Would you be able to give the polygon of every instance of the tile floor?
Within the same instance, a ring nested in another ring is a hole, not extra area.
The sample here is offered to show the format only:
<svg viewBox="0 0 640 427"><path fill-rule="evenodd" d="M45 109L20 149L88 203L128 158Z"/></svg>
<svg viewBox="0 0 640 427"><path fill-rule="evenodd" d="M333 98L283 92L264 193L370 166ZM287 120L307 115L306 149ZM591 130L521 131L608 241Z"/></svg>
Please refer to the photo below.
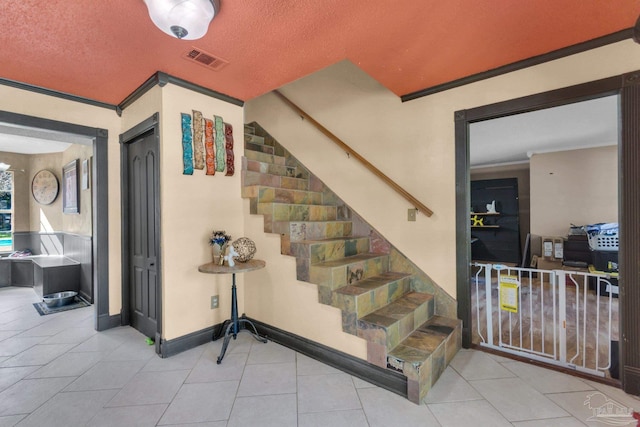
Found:
<svg viewBox="0 0 640 427"><path fill-rule="evenodd" d="M589 421L594 411L584 402L590 399L593 407L611 399L625 406L640 410L640 400L617 389L474 350L461 350L421 405L415 405L400 397L272 342L261 344L247 334L241 334L231 344L222 365L215 364L221 341L209 343L167 359L159 359L136 330L124 327L98 333L93 330L93 308L89 307L47 316L39 316L31 304L37 300L33 290L22 288L0 288L0 426L216 426L350 426L561 426L608 425L598 421Z"/></svg>

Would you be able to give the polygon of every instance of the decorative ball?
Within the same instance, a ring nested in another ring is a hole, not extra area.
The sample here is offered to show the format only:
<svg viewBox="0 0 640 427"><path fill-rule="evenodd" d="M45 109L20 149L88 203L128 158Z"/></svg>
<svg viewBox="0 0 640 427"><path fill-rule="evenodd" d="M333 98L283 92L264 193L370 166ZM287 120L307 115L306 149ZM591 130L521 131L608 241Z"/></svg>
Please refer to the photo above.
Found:
<svg viewBox="0 0 640 427"><path fill-rule="evenodd" d="M256 247L254 242L250 239L246 237L241 237L233 242L232 245L235 250L238 254L235 258L236 261L241 262L246 262L252 259L256 251Z"/></svg>

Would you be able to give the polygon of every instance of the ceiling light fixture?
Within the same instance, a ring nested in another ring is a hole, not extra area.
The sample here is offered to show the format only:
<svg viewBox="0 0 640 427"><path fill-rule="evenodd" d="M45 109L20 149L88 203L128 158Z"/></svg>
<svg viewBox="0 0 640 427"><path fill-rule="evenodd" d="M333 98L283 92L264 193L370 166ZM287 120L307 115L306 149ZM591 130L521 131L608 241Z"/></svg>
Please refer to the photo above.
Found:
<svg viewBox="0 0 640 427"><path fill-rule="evenodd" d="M2 162L0 162L0 172L6 172L10 167L10 165Z"/></svg>
<svg viewBox="0 0 640 427"><path fill-rule="evenodd" d="M191 40L199 39L205 35L212 20L219 12L220 8L220 0L144 0L147 6L151 19L155 25L165 33L180 39Z"/></svg>

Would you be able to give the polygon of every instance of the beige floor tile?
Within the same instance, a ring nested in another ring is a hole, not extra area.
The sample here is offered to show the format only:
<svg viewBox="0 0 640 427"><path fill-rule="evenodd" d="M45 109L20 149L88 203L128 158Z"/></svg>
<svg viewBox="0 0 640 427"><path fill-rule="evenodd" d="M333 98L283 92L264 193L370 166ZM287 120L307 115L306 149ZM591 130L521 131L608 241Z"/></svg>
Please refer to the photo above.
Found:
<svg viewBox="0 0 640 427"><path fill-rule="evenodd" d="M558 427L583 427L586 425L577 419L572 417L565 417L561 418L558 418L541 420L537 420L517 422L512 423L514 427L551 427L549 426Z"/></svg>
<svg viewBox="0 0 640 427"><path fill-rule="evenodd" d="M348 374L340 373L336 374L312 375L299 376L297 389L298 397L298 413L323 412L339 410L362 409L355 387L351 378Z"/></svg>
<svg viewBox="0 0 640 427"><path fill-rule="evenodd" d="M328 426L335 427L370 427L362 410L347 410L343 411L318 412L314 413L303 413L298 415L298 427L324 427Z"/></svg>
<svg viewBox="0 0 640 427"><path fill-rule="evenodd" d="M296 392L296 384L295 363L273 363L254 365L246 365L240 384L237 396L249 396L279 394L288 394Z"/></svg>
<svg viewBox="0 0 640 427"><path fill-rule="evenodd" d="M357 390L359 396L368 422L371 427L421 427L438 426L440 425L426 405L417 405L410 402L404 398L382 389L378 388L365 388Z"/></svg>
<svg viewBox="0 0 640 427"><path fill-rule="evenodd" d="M430 410L442 427L468 427L471 421L476 426L507 427L512 425L490 404L485 399L460 402L431 404L427 405Z"/></svg>
<svg viewBox="0 0 640 427"><path fill-rule="evenodd" d="M547 396L568 412L575 418L590 426L603 426L611 423L605 422L606 418L599 418L595 417L597 413L596 408L612 399L599 392L601 391L583 391L568 393L549 394ZM616 418L616 422L624 422L627 418ZM629 425L633 425L632 417L628 416ZM614 400L615 403L621 403ZM621 426L626 424L617 424Z"/></svg>
<svg viewBox="0 0 640 427"><path fill-rule="evenodd" d="M580 379L567 374L537 366L516 361L501 364L506 368L522 379L537 390L544 394L549 393L554 393L593 390L593 387Z"/></svg>
<svg viewBox="0 0 640 427"><path fill-rule="evenodd" d="M234 406L228 421L227 427L245 427L250 426L273 427L295 427L297 423L296 394L280 394L282 395L261 396L239 397L235 400Z"/></svg>
<svg viewBox="0 0 640 427"><path fill-rule="evenodd" d="M481 395L461 376L452 368L449 365L445 370L434 386L429 391L424 400L425 403L440 403L473 400L482 399Z"/></svg>
<svg viewBox="0 0 640 427"><path fill-rule="evenodd" d="M570 415L554 403L553 399L549 399L519 378L505 378L501 379L482 380L470 381L470 384L509 421L518 421L564 417Z"/></svg>
<svg viewBox="0 0 640 427"><path fill-rule="evenodd" d="M515 375L500 364L487 354L482 352L469 350L460 350L452 360L451 365L461 376L467 380L493 379L502 378L515 377Z"/></svg>

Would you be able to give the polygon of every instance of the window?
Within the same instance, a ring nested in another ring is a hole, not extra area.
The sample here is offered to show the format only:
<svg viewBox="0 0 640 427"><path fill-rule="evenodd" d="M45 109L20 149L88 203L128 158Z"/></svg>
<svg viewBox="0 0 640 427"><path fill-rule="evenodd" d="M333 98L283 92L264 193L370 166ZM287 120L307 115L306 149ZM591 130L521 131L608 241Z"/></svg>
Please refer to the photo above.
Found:
<svg viewBox="0 0 640 427"><path fill-rule="evenodd" d="M0 172L0 252L11 252L13 249L13 204L13 172L6 171L4 172Z"/></svg>

